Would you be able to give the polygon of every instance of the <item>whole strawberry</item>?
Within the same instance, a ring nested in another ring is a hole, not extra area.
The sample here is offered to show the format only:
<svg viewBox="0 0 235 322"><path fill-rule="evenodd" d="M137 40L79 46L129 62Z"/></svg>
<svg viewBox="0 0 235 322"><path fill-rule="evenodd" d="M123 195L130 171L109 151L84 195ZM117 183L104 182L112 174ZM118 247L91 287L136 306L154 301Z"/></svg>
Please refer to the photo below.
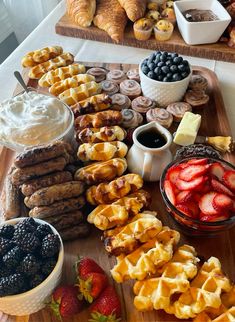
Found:
<svg viewBox="0 0 235 322"><path fill-rule="evenodd" d="M108 279L106 275L105 274L95 273L88 273L87 275L82 278L78 278L79 288L82 296L84 296L85 300L92 304L93 300L97 298L101 292L105 289L108 284Z"/></svg>
<svg viewBox="0 0 235 322"><path fill-rule="evenodd" d="M78 277L80 278L84 278L90 273L96 273L105 274L105 273L101 267L92 259L88 257L81 257L75 264L76 272Z"/></svg>
<svg viewBox="0 0 235 322"><path fill-rule="evenodd" d="M61 286L57 288L56 289L53 293L52 295L51 302L49 306L53 311L56 316L60 319L65 317L69 317L74 315L78 313L82 310L83 305L82 301L78 299L79 290L77 286L67 285L63 286Z"/></svg>
<svg viewBox="0 0 235 322"><path fill-rule="evenodd" d="M93 303L90 307L89 309L91 313L91 319L89 319L89 322L116 322L121 321L121 304L117 294L113 286L107 286L103 292L100 295Z"/></svg>

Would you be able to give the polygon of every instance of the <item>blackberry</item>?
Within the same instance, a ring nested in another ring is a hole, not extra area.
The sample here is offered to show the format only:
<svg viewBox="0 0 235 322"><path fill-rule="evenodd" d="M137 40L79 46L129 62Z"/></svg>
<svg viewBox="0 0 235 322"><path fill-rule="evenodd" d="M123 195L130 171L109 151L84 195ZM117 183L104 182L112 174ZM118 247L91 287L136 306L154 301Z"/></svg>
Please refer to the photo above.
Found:
<svg viewBox="0 0 235 322"><path fill-rule="evenodd" d="M51 273L55 266L57 261L56 259L52 258L53 259L49 259L42 263L42 265L41 270L44 275L47 276Z"/></svg>
<svg viewBox="0 0 235 322"><path fill-rule="evenodd" d="M17 239L14 240L17 245L25 252L29 253L33 253L40 245L40 241L38 237L31 233L27 233L24 235L19 235Z"/></svg>
<svg viewBox="0 0 235 322"><path fill-rule="evenodd" d="M9 251L3 256L3 262L6 267L10 269L11 269L15 268L21 259L23 254L22 250L17 246L16 246Z"/></svg>
<svg viewBox="0 0 235 322"><path fill-rule="evenodd" d="M48 235L44 237L42 243L40 252L41 256L45 258L52 257L58 253L59 251L60 245L60 241L58 235L52 234L48 234Z"/></svg>
<svg viewBox="0 0 235 322"><path fill-rule="evenodd" d="M13 274L7 277L4 277L0 279L0 296L4 296L16 294L20 293L24 285L24 278L22 274Z"/></svg>
<svg viewBox="0 0 235 322"><path fill-rule="evenodd" d="M10 239L13 237L14 231L14 226L12 225L2 225L4 226L0 227L0 236L3 237Z"/></svg>
<svg viewBox="0 0 235 322"><path fill-rule="evenodd" d="M43 282L44 278L45 279L43 275L39 274L35 275L31 280L30 283L30 287L33 288L34 288Z"/></svg>
<svg viewBox="0 0 235 322"><path fill-rule="evenodd" d="M38 224L36 231L35 230L35 235L41 239L43 238L47 235L51 233L52 233L51 229L48 225L44 224L40 224L39 226Z"/></svg>
<svg viewBox="0 0 235 322"><path fill-rule="evenodd" d="M33 255L31 254L27 254L22 261L19 266L18 271L27 275L34 275L40 268L40 263L38 259Z"/></svg>
<svg viewBox="0 0 235 322"><path fill-rule="evenodd" d="M27 218L21 222L15 225L15 231L13 237L14 240L20 238L20 236L21 236L27 233L31 233L35 231L36 227L36 224L33 218L29 217L31 218Z"/></svg>
<svg viewBox="0 0 235 322"><path fill-rule="evenodd" d="M8 239L1 237L0 238L0 255L3 255L15 245Z"/></svg>
<svg viewBox="0 0 235 322"><path fill-rule="evenodd" d="M1 264L0 269L0 279L3 277L9 276L11 274L11 270L3 265L4 264Z"/></svg>

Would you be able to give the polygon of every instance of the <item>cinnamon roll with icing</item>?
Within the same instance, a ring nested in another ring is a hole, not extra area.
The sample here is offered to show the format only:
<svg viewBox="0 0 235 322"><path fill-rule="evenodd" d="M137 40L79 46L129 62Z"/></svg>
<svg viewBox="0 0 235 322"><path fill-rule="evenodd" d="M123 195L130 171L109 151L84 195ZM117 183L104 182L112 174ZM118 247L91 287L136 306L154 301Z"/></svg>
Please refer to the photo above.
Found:
<svg viewBox="0 0 235 322"><path fill-rule="evenodd" d="M127 73L127 75L128 79L138 81L136 82L140 82L139 70L136 68L132 68L134 69L130 69Z"/></svg>
<svg viewBox="0 0 235 322"><path fill-rule="evenodd" d="M108 95L112 95L118 92L119 90L119 85L116 83L112 81L108 80L104 80L101 82L102 92L103 92L107 94Z"/></svg>
<svg viewBox="0 0 235 322"><path fill-rule="evenodd" d="M143 123L143 118L141 114L131 109L124 109L121 111L122 117L122 126L125 128L134 128L138 126Z"/></svg>
<svg viewBox="0 0 235 322"><path fill-rule="evenodd" d="M190 104L185 102L174 102L176 103L172 103L167 106L166 110L173 115L173 120L176 122L180 122L183 117L186 111L187 112L191 112L192 110L192 108Z"/></svg>
<svg viewBox="0 0 235 322"><path fill-rule="evenodd" d="M123 80L127 79L126 75L122 70L114 69L112 70L110 70L107 74L106 79L109 80L116 82L118 84L120 84Z"/></svg>
<svg viewBox="0 0 235 322"><path fill-rule="evenodd" d="M147 97L141 96L140 96L136 98L132 101L132 109L135 111L145 115L149 109L154 108L156 105L154 101Z"/></svg>
<svg viewBox="0 0 235 322"><path fill-rule="evenodd" d="M148 122L155 121L159 123L161 125L166 128L169 128L171 125L173 121L173 117L166 109L162 108L155 108L149 110L146 115L146 118Z"/></svg>
<svg viewBox="0 0 235 322"><path fill-rule="evenodd" d="M87 72L87 74L91 75L95 77L95 81L98 82L100 82L106 79L106 74L109 72L105 69L100 67L92 67L94 68L90 68Z"/></svg>
<svg viewBox="0 0 235 322"><path fill-rule="evenodd" d="M124 109L128 109L131 105L131 101L128 96L118 93L115 94L111 96L112 102L112 109L116 110L120 110L120 111Z"/></svg>
<svg viewBox="0 0 235 322"><path fill-rule="evenodd" d="M141 88L139 83L134 80L125 80L120 83L120 93L126 95L131 99L133 99L141 95Z"/></svg>
<svg viewBox="0 0 235 322"><path fill-rule="evenodd" d="M197 91L203 91L201 90L205 91L207 90L208 84L207 79L201 75L197 74L198 75L192 75L191 80L190 78L189 87L188 85L189 89L191 89Z"/></svg>

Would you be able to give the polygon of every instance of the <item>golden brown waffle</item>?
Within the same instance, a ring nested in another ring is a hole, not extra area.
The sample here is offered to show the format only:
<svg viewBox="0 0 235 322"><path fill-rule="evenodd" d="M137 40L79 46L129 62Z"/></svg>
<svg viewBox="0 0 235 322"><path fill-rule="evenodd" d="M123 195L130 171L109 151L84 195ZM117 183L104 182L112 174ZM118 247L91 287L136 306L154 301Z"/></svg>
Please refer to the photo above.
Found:
<svg viewBox="0 0 235 322"><path fill-rule="evenodd" d="M73 112L76 117L84 114L102 111L108 109L111 105L112 100L111 99L109 96L104 93L100 94L98 94L90 97L77 103L76 104L71 106L71 108Z"/></svg>
<svg viewBox="0 0 235 322"><path fill-rule="evenodd" d="M155 237L162 229L162 225L161 221L156 218L156 212L146 211L137 215L133 218L123 227L119 227L108 232L109 237L108 235L104 240L105 249L110 253L118 257L121 254L128 254L132 252L142 244Z"/></svg>
<svg viewBox="0 0 235 322"><path fill-rule="evenodd" d="M113 142L91 143L85 143L79 146L77 155L80 160L85 162L86 161L106 161L116 157L120 158L124 158L128 150L128 148L126 144L122 142L118 141L113 141Z"/></svg>
<svg viewBox="0 0 235 322"><path fill-rule="evenodd" d="M113 180L115 177L120 176L124 173L127 168L127 164L125 159L117 158L106 161L93 163L85 167L78 169L75 174L75 180L80 180L84 182L89 185L94 184L100 183L100 182Z"/></svg>
<svg viewBox="0 0 235 322"><path fill-rule="evenodd" d="M42 87L49 87L57 82L71 77L78 74L84 74L86 71L85 66L77 63L78 64L72 64L68 66L64 67L61 67L54 70L52 70L43 75L39 80L38 84Z"/></svg>
<svg viewBox="0 0 235 322"><path fill-rule="evenodd" d="M86 83L74 88L71 88L64 91L64 92L59 95L59 99L63 101L65 103L70 106L93 95L98 94L100 93L102 89L100 84L96 83L95 81L91 81L91 82Z"/></svg>
<svg viewBox="0 0 235 322"><path fill-rule="evenodd" d="M21 62L23 67L32 67L44 62L45 62L58 56L62 54L64 52L63 51L62 47L58 46L50 46L52 47L47 47L37 50L33 51L28 53L23 57Z"/></svg>
<svg viewBox="0 0 235 322"><path fill-rule="evenodd" d="M91 75L85 74L79 74L74 76L73 76L64 80L59 81L54 84L49 88L49 92L54 95L57 96L62 93L66 90L72 88L74 88L86 83L93 81L95 81L95 77Z"/></svg>
<svg viewBox="0 0 235 322"><path fill-rule="evenodd" d="M126 131L120 127L118 126L104 126L106 127L96 128L86 128L79 132L76 137L78 141L78 142L85 143L92 143L106 142L116 141L114 140L122 141L125 139L126 135Z"/></svg>
<svg viewBox="0 0 235 322"><path fill-rule="evenodd" d="M135 294L134 304L138 311L146 311L156 309L156 310L161 309L166 310L169 308L173 295L185 292L190 286L189 278L190 279L194 278L197 273L197 264L199 260L196 256L196 250L191 246L187 245L183 245L177 249L175 253L171 260L167 263L156 273L161 276L136 282L134 286L133 290Z"/></svg>
<svg viewBox="0 0 235 322"><path fill-rule="evenodd" d="M177 318L184 319L196 317L196 315L202 312L207 308L218 308L221 304L221 296L222 291L227 292L231 290L231 285L228 278L224 275L221 269L221 264L219 260L215 257L211 257L208 261L203 264L196 277L192 281L189 289L179 297L179 299L170 306L166 311L169 313L174 314Z"/></svg>
<svg viewBox="0 0 235 322"><path fill-rule="evenodd" d="M28 74L29 78L35 79L39 79L40 78L46 73L51 70L54 70L59 67L66 66L72 64L74 60L74 56L72 54L68 53L64 53L60 55L53 59L51 59L43 63L39 64L36 66L32 67Z"/></svg>
<svg viewBox="0 0 235 322"><path fill-rule="evenodd" d="M121 255L117 257L117 263L111 271L112 276L116 282L121 283L125 281L131 279L143 280L148 276L156 273L158 268L168 262L172 258L173 252L173 248L178 242L180 238L180 234L176 231L172 230L168 227L163 227L162 231L155 237L138 248L133 252L126 256L125 255Z"/></svg>
<svg viewBox="0 0 235 322"><path fill-rule="evenodd" d="M118 199L123 197L132 192L134 192L143 187L143 179L137 174L130 173L130 174L125 175L114 180L109 183L102 183L97 186L92 186L86 191L86 195L87 201L93 205L104 204L108 204L113 202Z"/></svg>

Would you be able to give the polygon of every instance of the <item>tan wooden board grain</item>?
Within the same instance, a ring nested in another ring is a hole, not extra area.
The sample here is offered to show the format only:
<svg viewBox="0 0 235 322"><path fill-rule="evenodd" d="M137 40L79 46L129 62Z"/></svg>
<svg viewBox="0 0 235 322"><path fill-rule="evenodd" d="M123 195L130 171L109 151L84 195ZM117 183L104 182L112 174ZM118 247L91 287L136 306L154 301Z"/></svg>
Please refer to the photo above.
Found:
<svg viewBox="0 0 235 322"><path fill-rule="evenodd" d="M109 256L105 251L100 239L101 233L94 226L91 234L88 238L65 243L65 258L63 272L62 283L73 283L75 279L75 274L73 269L73 265L76 260L78 254L94 258L105 270L109 276L111 282L115 287L121 299L123 312L123 322L161 322L165 321L172 322L181 321L172 316L167 314L162 311L156 311L145 313L140 313L134 308L133 301L134 296L132 290L133 281L124 283L119 285L112 280L109 272L115 263L115 259ZM194 73L202 74L208 80L210 100L207 108L202 111L202 124L200 130L200 134L205 135L228 135L231 133L217 77L213 72L206 68L193 66ZM235 262L235 244L234 242L235 228L214 238L209 238L189 237L182 234L180 244L187 243L195 247L199 255L206 259L212 256L218 257L221 261L224 272L235 282L235 272L234 268ZM144 188L150 192L153 200L151 205L151 209L157 211L160 219L169 227L178 229L176 224L166 211L159 189L159 182L153 183L146 183ZM3 147L0 151L0 187L1 187L14 154L13 152ZM53 322L58 321L47 308L29 316L29 322ZM136 67L136 65L113 64L85 63L86 66L101 66L109 69L120 68L126 71L131 68ZM69 319L64 319L65 322L88 322L88 310L84 310L82 313ZM28 80L26 69L23 74L26 81L31 87L37 87L36 81ZM228 154L223 157L234 164L235 160L235 154ZM10 321L27 321L27 317L16 320L12 317ZM175 131L176 127L175 125L170 128L171 132ZM19 88L15 91L19 93Z"/></svg>

